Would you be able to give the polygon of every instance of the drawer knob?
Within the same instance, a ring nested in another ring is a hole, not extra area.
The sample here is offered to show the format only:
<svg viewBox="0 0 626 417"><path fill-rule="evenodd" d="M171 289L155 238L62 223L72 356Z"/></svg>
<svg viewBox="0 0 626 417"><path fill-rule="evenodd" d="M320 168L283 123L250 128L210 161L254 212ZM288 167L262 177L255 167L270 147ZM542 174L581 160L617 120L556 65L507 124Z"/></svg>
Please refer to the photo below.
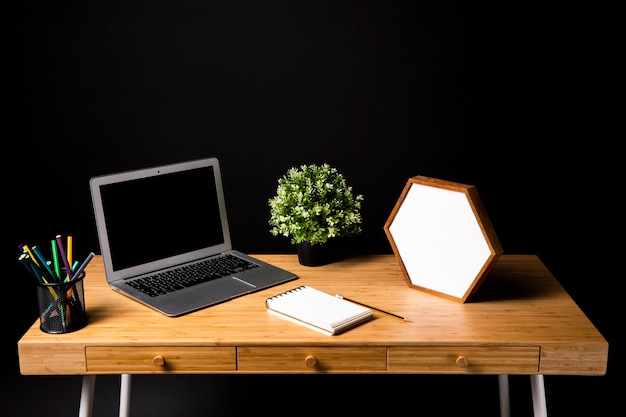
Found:
<svg viewBox="0 0 626 417"><path fill-rule="evenodd" d="M306 367L311 368L315 367L317 362L316 358L315 357L311 355L307 355L307 356L305 359L305 363Z"/></svg>
<svg viewBox="0 0 626 417"><path fill-rule="evenodd" d="M165 364L165 360L163 356L162 355L158 355L153 358L152 363L155 366L162 366Z"/></svg>
<svg viewBox="0 0 626 417"><path fill-rule="evenodd" d="M459 356L458 356L456 360L456 364L461 368L465 368L469 365L469 361L468 360L465 356L461 355Z"/></svg>

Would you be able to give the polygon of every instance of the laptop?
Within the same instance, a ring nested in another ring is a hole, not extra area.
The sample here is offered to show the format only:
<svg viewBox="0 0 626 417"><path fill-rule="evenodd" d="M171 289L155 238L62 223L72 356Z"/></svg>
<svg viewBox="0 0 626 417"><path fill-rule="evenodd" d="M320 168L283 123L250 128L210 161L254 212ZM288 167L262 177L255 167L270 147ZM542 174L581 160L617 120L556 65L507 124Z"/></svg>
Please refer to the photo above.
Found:
<svg viewBox="0 0 626 417"><path fill-rule="evenodd" d="M216 157L196 160L93 177L89 182L97 231L107 282L112 289L168 316L179 316L296 279L297 275L236 250L232 247L219 162Z"/></svg>

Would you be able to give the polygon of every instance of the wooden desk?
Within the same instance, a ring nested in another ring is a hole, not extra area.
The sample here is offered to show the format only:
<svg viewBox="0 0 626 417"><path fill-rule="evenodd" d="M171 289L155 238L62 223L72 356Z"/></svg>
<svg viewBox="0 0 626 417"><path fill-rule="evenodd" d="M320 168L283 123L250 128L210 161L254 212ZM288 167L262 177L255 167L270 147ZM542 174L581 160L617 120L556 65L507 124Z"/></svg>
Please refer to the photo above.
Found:
<svg viewBox="0 0 626 417"><path fill-rule="evenodd" d="M502 414L508 415L508 374L531 375L535 415L546 415L543 375L605 375L607 366L608 343L538 258L533 255L503 255L470 302L461 303L409 288L393 255L380 255L353 257L321 267L299 266L296 255L255 255L261 259L296 273L300 279L177 318L169 318L111 290L106 284L101 257L97 256L88 267L85 282L85 299L89 324L77 332L57 335L41 332L38 319L18 342L20 370L23 375L67 374L84 375L80 416L90 416L95 374L122 374L120 416L128 412L131 374L186 374L275 373L285 374L346 373L486 374L499 375ZM338 336L327 336L267 313L264 304L266 298L299 285L308 285L331 294L339 293L359 301L411 318L410 324L376 312L374 320Z"/></svg>

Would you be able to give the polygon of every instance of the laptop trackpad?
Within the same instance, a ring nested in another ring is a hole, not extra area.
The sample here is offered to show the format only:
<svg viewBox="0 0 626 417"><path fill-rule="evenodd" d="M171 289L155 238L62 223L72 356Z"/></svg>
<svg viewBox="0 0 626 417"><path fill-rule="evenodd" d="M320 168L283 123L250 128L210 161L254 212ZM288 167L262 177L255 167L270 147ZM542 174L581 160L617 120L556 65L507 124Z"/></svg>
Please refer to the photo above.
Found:
<svg viewBox="0 0 626 417"><path fill-rule="evenodd" d="M219 299L224 298L228 298L247 293L257 288L255 286L238 278L232 277L227 278L219 279L198 287L197 291L210 298L215 298Z"/></svg>

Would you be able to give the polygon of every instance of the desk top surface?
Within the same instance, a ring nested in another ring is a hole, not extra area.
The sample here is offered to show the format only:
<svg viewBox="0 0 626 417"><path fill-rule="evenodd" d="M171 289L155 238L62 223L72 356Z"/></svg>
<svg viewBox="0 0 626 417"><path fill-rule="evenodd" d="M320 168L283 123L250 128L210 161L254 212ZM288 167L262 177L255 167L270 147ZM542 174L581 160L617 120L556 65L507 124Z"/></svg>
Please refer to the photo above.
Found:
<svg viewBox="0 0 626 417"><path fill-rule="evenodd" d="M96 256L86 270L85 295L88 325L79 331L57 335L41 332L38 319L17 343L21 361L34 350L53 350L59 347L83 349L88 346L148 346L152 345L201 346L457 346L538 346L546 361L553 360L560 363L553 373L601 375L605 373L608 354L608 343L536 255L502 255L475 295L467 302L461 303L409 287L393 255L354 256L325 266L307 267L299 264L296 255L253 255L260 259L296 273L297 280L231 300L227 302L175 318L168 317L113 291L106 283L101 256ZM266 298L300 285L308 285L331 294L339 293L352 299L410 318L411 324L374 311L375 319L337 336L327 336L267 313L265 303ZM586 363L578 367L571 367L569 362Z"/></svg>

